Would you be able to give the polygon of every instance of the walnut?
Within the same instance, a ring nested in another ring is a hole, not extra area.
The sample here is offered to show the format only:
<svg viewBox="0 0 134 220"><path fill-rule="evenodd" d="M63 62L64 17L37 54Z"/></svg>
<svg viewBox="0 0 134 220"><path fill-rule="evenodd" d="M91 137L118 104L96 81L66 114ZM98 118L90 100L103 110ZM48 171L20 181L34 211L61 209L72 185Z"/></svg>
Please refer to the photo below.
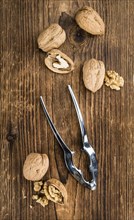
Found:
<svg viewBox="0 0 134 220"><path fill-rule="evenodd" d="M65 74L70 72L74 70L74 64L72 60L65 54L59 50L55 49L54 49L49 52L48 53L46 58L45 59L45 63L48 68L54 72L62 74Z"/></svg>
<svg viewBox="0 0 134 220"><path fill-rule="evenodd" d="M47 205L49 200L59 204L62 205L66 204L67 200L67 192L64 186L59 180L52 178L43 183L43 182L36 182L34 184L34 191L39 194L37 194L32 196L32 199L39 203L43 206ZM36 190L35 185L37 186L37 185L39 186L38 191Z"/></svg>
<svg viewBox="0 0 134 220"><path fill-rule="evenodd" d="M80 27L81 28L87 32L93 35L100 35L104 34L105 30L105 25L102 19L98 13L92 8L88 6L85 6L79 10L76 14L75 19L77 23Z"/></svg>
<svg viewBox="0 0 134 220"><path fill-rule="evenodd" d="M59 204L64 205L67 201L67 192L65 187L64 186L59 180L52 178L45 182L43 187L45 195L46 195L47 199Z"/></svg>
<svg viewBox="0 0 134 220"><path fill-rule="evenodd" d="M120 90L120 87L123 87L124 83L124 81L123 77L119 76L120 75L116 72L111 70L106 72L104 81L106 86L109 86L111 89Z"/></svg>
<svg viewBox="0 0 134 220"><path fill-rule="evenodd" d="M23 170L23 174L24 176L27 180L36 181L40 180L44 176L48 169L49 165L49 160L47 155L45 154L34 153L30 153L27 157L24 163Z"/></svg>
<svg viewBox="0 0 134 220"><path fill-rule="evenodd" d="M55 23L56 24L52 24L42 32L39 36L37 41L38 43L38 47L44 51L47 52L55 48L59 48L64 42L66 39L66 34L65 32L60 25Z"/></svg>
<svg viewBox="0 0 134 220"><path fill-rule="evenodd" d="M89 60L84 63L83 70L83 80L86 88L95 93L96 91L100 89L103 84L104 79L105 75L105 67L103 62L95 59L91 59Z"/></svg>

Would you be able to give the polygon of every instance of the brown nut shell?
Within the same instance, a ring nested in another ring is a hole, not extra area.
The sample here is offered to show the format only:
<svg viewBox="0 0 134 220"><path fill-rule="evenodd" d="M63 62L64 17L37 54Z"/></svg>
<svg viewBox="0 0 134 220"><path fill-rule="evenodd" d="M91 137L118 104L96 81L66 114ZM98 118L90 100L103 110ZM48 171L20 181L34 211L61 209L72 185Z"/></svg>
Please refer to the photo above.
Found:
<svg viewBox="0 0 134 220"><path fill-rule="evenodd" d="M102 19L98 13L92 8L88 6L84 6L83 8L79 10L76 14L75 19L78 25L84 30L89 33L93 35L103 35L105 31L105 25Z"/></svg>
<svg viewBox="0 0 134 220"><path fill-rule="evenodd" d="M74 70L74 64L72 60L65 54L59 50L58 49L54 49L50 51L49 51L46 58L45 59L45 63L48 68L52 71L56 73L65 74L66 74Z"/></svg>
<svg viewBox="0 0 134 220"><path fill-rule="evenodd" d="M103 84L105 75L105 67L103 62L95 59L91 59L89 60L84 63L83 70L83 80L86 88L93 92L95 92L101 88Z"/></svg>
<svg viewBox="0 0 134 220"><path fill-rule="evenodd" d="M67 203L67 192L65 186L58 180L53 178L48 180L44 183L44 192L47 199L52 201L61 205L63 205Z"/></svg>
<svg viewBox="0 0 134 220"><path fill-rule="evenodd" d="M37 40L38 44L38 47L44 51L47 52L55 48L58 48L65 42L66 38L66 34L65 32L59 24L53 23L55 24L52 24L42 32L39 36Z"/></svg>
<svg viewBox="0 0 134 220"><path fill-rule="evenodd" d="M38 181L42 179L42 178L46 173L48 169L49 165L49 160L47 155L45 154L34 153L30 153L27 157L24 163L23 169L23 173L24 177L28 180L34 181Z"/></svg>

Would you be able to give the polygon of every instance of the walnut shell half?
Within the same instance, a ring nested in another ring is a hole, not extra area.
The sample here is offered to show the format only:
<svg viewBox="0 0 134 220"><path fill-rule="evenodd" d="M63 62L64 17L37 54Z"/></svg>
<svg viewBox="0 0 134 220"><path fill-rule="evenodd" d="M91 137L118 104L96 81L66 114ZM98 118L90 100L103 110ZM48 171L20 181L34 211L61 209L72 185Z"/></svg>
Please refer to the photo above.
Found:
<svg viewBox="0 0 134 220"><path fill-rule="evenodd" d="M24 163L23 169L23 173L24 177L28 180L34 181L38 181L42 179L43 175L44 176L48 169L49 165L49 160L47 155L45 154L34 153L30 153L27 157Z"/></svg>
<svg viewBox="0 0 134 220"><path fill-rule="evenodd" d="M49 52L48 53L46 58L45 59L45 63L48 68L54 72L62 74L66 74L74 70L74 64L72 60L65 54L59 50L58 49L54 49Z"/></svg>
<svg viewBox="0 0 134 220"><path fill-rule="evenodd" d="M53 178L51 179L50 179L45 182L43 187L45 195L47 199L59 204L62 205L66 204L67 200L67 192L65 187L64 186L59 180Z"/></svg>
<svg viewBox="0 0 134 220"><path fill-rule="evenodd" d="M65 32L59 24L53 23L55 24L52 24L42 32L39 36L37 40L38 44L38 47L44 51L47 52L55 48L59 48L64 42L66 39L66 34Z"/></svg>

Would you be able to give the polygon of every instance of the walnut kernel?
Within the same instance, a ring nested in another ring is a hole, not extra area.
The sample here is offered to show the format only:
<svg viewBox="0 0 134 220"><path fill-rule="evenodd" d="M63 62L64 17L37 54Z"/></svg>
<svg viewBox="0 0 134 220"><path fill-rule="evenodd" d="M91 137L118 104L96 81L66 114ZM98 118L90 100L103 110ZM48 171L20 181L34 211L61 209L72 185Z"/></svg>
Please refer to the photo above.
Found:
<svg viewBox="0 0 134 220"><path fill-rule="evenodd" d="M124 81L123 77L119 76L120 75L116 72L111 70L106 72L104 81L106 86L109 86L111 89L120 90L120 87L123 87L124 83Z"/></svg>
<svg viewBox="0 0 134 220"><path fill-rule="evenodd" d="M35 182L34 185L34 191L36 191L37 194L32 196L32 199L35 200L36 200L36 202L41 204L43 207L47 205L49 200L59 204L62 205L66 204L67 200L67 192L64 186L59 180L53 178L51 179L50 179L45 182L39 181L41 182ZM36 189L35 187L35 186L40 188Z"/></svg>
<svg viewBox="0 0 134 220"><path fill-rule="evenodd" d="M43 182L41 181L39 182L34 182L34 190L35 192L39 192L41 189L42 184L43 186Z"/></svg>
<svg viewBox="0 0 134 220"><path fill-rule="evenodd" d="M59 180L53 178L51 179L50 179L44 183L44 187L43 185L45 196L46 194L47 199L59 204L64 205L67 201L67 192L65 187L64 186Z"/></svg>
<svg viewBox="0 0 134 220"><path fill-rule="evenodd" d="M33 195L32 198L34 200L36 200L40 197L37 195Z"/></svg>
<svg viewBox="0 0 134 220"><path fill-rule="evenodd" d="M35 201L40 204L44 207L47 205L48 205L48 199L44 196L42 197L41 197Z"/></svg>

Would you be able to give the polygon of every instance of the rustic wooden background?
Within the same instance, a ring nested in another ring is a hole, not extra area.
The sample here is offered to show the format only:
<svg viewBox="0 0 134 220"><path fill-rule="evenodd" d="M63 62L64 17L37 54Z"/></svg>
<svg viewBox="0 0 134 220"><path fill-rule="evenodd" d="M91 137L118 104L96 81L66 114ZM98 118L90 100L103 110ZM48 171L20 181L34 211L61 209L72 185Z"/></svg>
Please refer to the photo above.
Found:
<svg viewBox="0 0 134 220"><path fill-rule="evenodd" d="M134 149L132 131L132 123L134 107L132 100L134 96L133 89L133 56L134 46L133 42L134 36L133 26L134 16L134 0L98 0L94 1L82 0L22 0L0 0L0 42L1 56L0 65L1 69L0 76L1 81L0 86L0 131L1 141L0 148L1 152L0 163L0 219L3 220L44 220L119 220L134 220L134 193L133 189L134 185L134 164L133 160ZM71 84L80 106L91 143L93 145L97 155L99 168L98 183L96 191L90 191L79 184L68 172L64 164L63 153L53 135L47 122L39 103L39 96L42 95L44 99L48 110L57 128L65 141L72 150L77 151L74 158L76 165L83 170L86 177L88 178L87 162L85 154L80 150L81 146L81 139L79 126L74 107L67 88L67 84ZM68 206L64 207L51 203L44 208L32 201L32 183L24 179L22 172L23 163L26 157L31 152L47 153L50 160L50 166L45 178L46 179L53 177L60 179L65 185L68 192ZM46 27L54 22L59 23L64 27L68 35L67 41L62 45L61 50L67 54L74 60L76 67L74 72L66 75L61 75L53 73L46 68L44 62L45 53L38 49L37 42L37 38L40 32ZM115 70L121 74L124 78L125 84L121 91L112 91L104 85L97 93L93 94L84 87L82 76L82 66L84 61L93 57L104 61L107 70ZM106 25L106 32L104 36L95 37L88 35L77 28L70 16L74 17L76 11L84 5L89 5L99 12Z"/></svg>

